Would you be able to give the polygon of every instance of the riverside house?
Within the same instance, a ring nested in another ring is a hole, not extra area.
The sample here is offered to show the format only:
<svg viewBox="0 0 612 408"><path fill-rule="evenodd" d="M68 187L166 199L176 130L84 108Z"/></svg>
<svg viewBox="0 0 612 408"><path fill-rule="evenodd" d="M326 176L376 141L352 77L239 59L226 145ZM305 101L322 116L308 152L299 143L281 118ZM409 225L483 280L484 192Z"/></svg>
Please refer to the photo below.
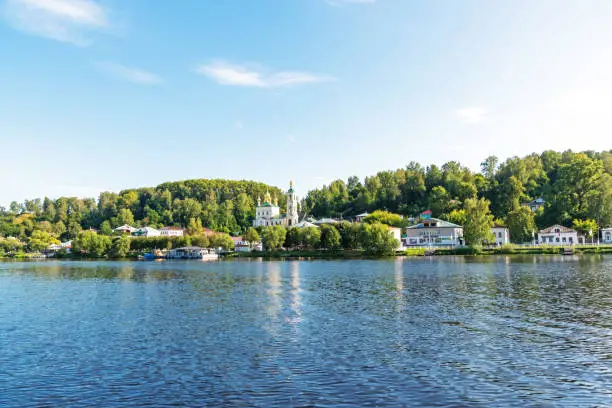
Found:
<svg viewBox="0 0 612 408"><path fill-rule="evenodd" d="M499 225L495 225L491 230L495 238L494 241L495 245L499 246L509 244L510 242L510 237L508 228Z"/></svg>
<svg viewBox="0 0 612 408"><path fill-rule="evenodd" d="M607 227L609 228L602 228L601 231L601 237L602 243L608 244L612 244L612 227Z"/></svg>
<svg viewBox="0 0 612 408"><path fill-rule="evenodd" d="M418 224L406 228L406 237L404 242L406 246L410 247L419 246L452 246L463 245L463 227L459 225L435 218L422 219Z"/></svg>
<svg viewBox="0 0 612 408"><path fill-rule="evenodd" d="M560 225L553 225L538 232L538 244L559 245L574 245L580 243L579 237L577 231Z"/></svg>
<svg viewBox="0 0 612 408"><path fill-rule="evenodd" d="M162 236L172 237L171 236L179 237L184 235L184 229L178 227L168 226L170 227L165 227L160 230L161 237Z"/></svg>

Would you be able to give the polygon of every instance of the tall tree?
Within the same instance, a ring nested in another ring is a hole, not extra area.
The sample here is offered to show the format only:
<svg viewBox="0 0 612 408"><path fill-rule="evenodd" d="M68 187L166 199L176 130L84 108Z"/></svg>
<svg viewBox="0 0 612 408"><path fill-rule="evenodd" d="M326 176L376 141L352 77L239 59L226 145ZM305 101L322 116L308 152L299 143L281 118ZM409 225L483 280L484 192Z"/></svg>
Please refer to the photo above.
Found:
<svg viewBox="0 0 612 408"><path fill-rule="evenodd" d="M464 202L464 209L466 213L466 221L464 225L464 237L468 245L481 245L485 242L493 242L493 235L491 229L493 226L493 216L490 212L488 200L482 198L480 199L469 199Z"/></svg>

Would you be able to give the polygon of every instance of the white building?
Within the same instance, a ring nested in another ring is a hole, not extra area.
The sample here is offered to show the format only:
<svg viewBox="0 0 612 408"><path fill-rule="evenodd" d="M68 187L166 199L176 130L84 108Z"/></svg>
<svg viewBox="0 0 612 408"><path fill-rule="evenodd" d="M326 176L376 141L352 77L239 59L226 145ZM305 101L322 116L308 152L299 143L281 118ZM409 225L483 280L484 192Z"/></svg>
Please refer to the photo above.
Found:
<svg viewBox="0 0 612 408"><path fill-rule="evenodd" d="M394 227L390 226L388 226L389 231L391 232L393 236L398 242L398 247L402 245L402 239L401 228Z"/></svg>
<svg viewBox="0 0 612 408"><path fill-rule="evenodd" d="M463 227L459 225L435 218L424 219L416 225L411 226L406 229L406 233L405 246L452 246L463 245Z"/></svg>
<svg viewBox="0 0 612 408"><path fill-rule="evenodd" d="M160 230L160 236L175 237L179 237L184 235L184 230L182 229L183 228L170 226L171 227L165 227Z"/></svg>
<svg viewBox="0 0 612 408"><path fill-rule="evenodd" d="M609 228L602 228L601 231L601 235L602 243L608 244L612 244L612 227L607 227Z"/></svg>
<svg viewBox="0 0 612 408"><path fill-rule="evenodd" d="M126 233L131 234L138 230L137 229L133 227L126 224L125 225L115 228L114 231L122 233Z"/></svg>
<svg viewBox="0 0 612 408"><path fill-rule="evenodd" d="M154 237L161 236L161 231L158 230L150 227L142 227L144 228L140 228L133 233L134 236L143 237Z"/></svg>
<svg viewBox="0 0 612 408"><path fill-rule="evenodd" d="M541 198L536 198L536 199L530 202L526 203L522 203L521 205L529 208L534 212L535 212L546 204L545 200Z"/></svg>
<svg viewBox="0 0 612 408"><path fill-rule="evenodd" d="M579 239L577 231L560 225L554 225L538 232L538 244L559 245L573 245L579 243Z"/></svg>
<svg viewBox="0 0 612 408"><path fill-rule="evenodd" d="M298 201L294 189L292 180L290 183L290 188L286 195L287 201L286 216L281 216L277 198L272 199L269 193L267 192L262 203L260 198L258 198L258 204L256 210L256 217L253 223L254 227L279 225L288 226L295 226L298 222Z"/></svg>
<svg viewBox="0 0 612 408"><path fill-rule="evenodd" d="M501 226L496 225L491 229L493 236L494 234L495 239L494 241L497 246L505 245L510 243L510 237L508 228Z"/></svg>
<svg viewBox="0 0 612 408"><path fill-rule="evenodd" d="M363 213L356 216L355 218L355 222L359 223L363 222L364 218L368 216L369 215L367 211Z"/></svg>

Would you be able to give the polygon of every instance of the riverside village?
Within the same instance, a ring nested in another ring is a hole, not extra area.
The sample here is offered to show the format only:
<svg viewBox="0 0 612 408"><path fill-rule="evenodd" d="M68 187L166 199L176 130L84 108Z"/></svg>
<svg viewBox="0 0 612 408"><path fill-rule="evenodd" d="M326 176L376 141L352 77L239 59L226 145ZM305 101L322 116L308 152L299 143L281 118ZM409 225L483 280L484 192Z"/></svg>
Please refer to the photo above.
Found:
<svg viewBox="0 0 612 408"><path fill-rule="evenodd" d="M348 219L327 217L316 219L304 213L300 218L300 204L292 181L284 196L286 205L281 209L278 197L267 192L261 197L257 197L252 226L244 235L232 235L198 225L185 228L177 225L157 227L146 225L135 226L126 224L115 227L110 236L123 239L124 250L116 253L122 256L135 256L145 259L216 259L222 256L264 255L268 252L292 254L298 256L308 252L308 256L314 256L313 251L323 254L355 253L355 249L373 248L371 254L390 254L423 255L463 253L462 248L474 247L475 242L466 236L466 228L472 228L456 221L435 217L431 210L426 210L413 217L391 214L382 209L362 213ZM510 253L523 250L532 252L545 249L553 253L573 253L576 248L585 246L601 248L612 244L612 226L606 226L597 231L584 231L557 224L547 226L539 230L531 229L529 239L519 242L512 239L510 228L495 220L488 220L478 246L498 253L503 249L513 248ZM74 255L75 239L62 242L56 241L39 249L37 256L49 257ZM539 198L522 204L523 211L536 213L546 206L546 200ZM87 248L87 242L79 235L82 241L77 244L79 255L91 255L96 252ZM3 243L13 243L15 248L27 246L14 237L7 237ZM87 232L94 241L102 232L91 227ZM110 253L113 243L110 239L107 244Z"/></svg>

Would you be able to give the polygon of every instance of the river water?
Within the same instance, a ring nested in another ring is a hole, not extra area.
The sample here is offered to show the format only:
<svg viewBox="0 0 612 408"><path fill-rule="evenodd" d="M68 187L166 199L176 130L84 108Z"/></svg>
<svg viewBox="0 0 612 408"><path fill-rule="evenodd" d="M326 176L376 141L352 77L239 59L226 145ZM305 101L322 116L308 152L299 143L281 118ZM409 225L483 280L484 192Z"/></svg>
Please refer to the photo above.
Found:
<svg viewBox="0 0 612 408"><path fill-rule="evenodd" d="M170 406L277 407L318 406L577 407L612 406L612 256L451 257L380 260L331 261L109 262L54 261L0 263L0 407Z"/></svg>

